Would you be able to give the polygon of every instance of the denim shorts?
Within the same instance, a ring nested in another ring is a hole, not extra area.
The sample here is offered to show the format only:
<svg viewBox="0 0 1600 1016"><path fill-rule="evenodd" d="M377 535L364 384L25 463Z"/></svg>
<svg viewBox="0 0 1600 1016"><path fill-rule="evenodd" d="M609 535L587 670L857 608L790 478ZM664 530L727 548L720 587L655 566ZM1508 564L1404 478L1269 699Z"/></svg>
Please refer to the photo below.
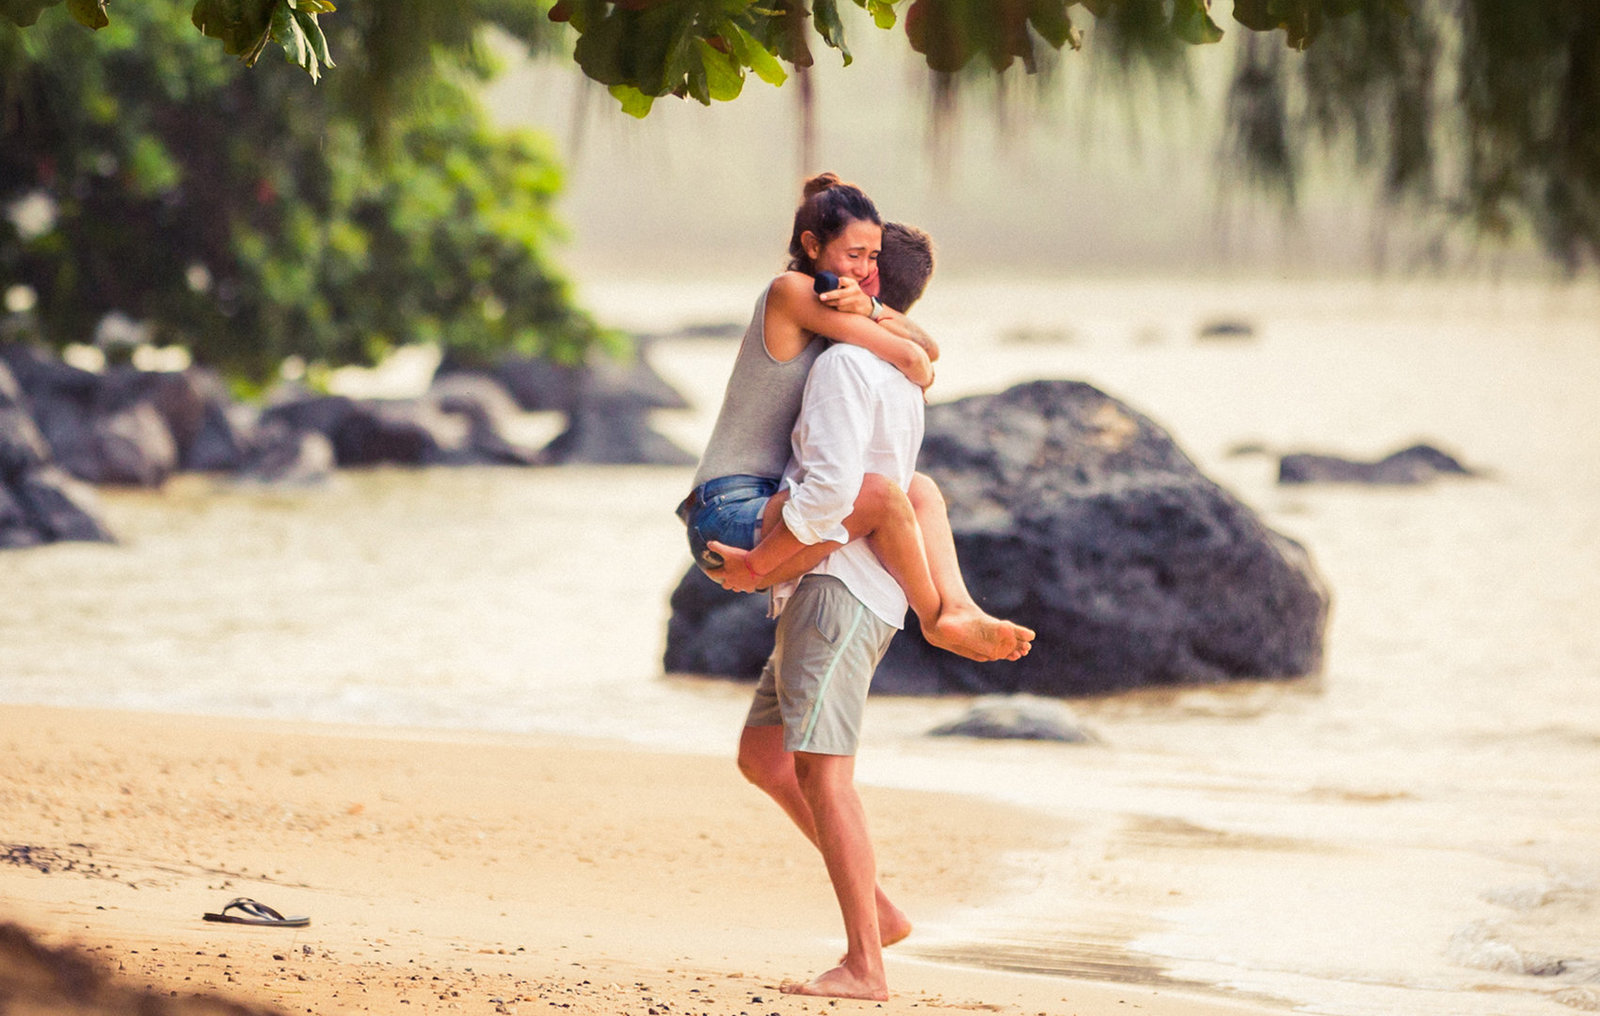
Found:
<svg viewBox="0 0 1600 1016"><path fill-rule="evenodd" d="M698 487L678 506L677 513L686 526L690 549L696 563L704 570L717 570L723 566L723 557L708 549L707 543L714 540L740 549L753 549L758 540L762 517L768 501L779 487L777 478L749 475L731 475L710 480Z"/></svg>

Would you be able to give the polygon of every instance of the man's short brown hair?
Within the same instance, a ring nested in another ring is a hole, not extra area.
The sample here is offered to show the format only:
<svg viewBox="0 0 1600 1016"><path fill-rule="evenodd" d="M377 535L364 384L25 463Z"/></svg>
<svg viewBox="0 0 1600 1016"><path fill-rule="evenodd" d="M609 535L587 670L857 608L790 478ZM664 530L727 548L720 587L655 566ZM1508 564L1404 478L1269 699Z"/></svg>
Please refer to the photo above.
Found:
<svg viewBox="0 0 1600 1016"><path fill-rule="evenodd" d="M928 234L918 228L897 222L886 222L883 227L881 248L878 260L879 284L879 300L892 309L904 313L921 297L931 276L934 266L933 243Z"/></svg>

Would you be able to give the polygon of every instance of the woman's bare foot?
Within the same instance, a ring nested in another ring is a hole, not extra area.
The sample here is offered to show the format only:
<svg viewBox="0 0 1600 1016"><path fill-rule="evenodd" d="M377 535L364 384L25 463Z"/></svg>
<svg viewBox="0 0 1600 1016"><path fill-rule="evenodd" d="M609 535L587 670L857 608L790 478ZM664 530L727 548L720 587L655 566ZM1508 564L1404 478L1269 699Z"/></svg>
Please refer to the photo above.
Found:
<svg viewBox="0 0 1600 1016"><path fill-rule="evenodd" d="M1030 651L1035 633L1030 629L992 616L974 605L967 607L946 608L931 626L923 625L924 638L934 646L980 662L1019 659Z"/></svg>
<svg viewBox="0 0 1600 1016"><path fill-rule="evenodd" d="M785 981L779 987L784 994L885 1001L889 999L886 979L881 973L876 977L859 975L842 965L820 975L809 982Z"/></svg>
<svg viewBox="0 0 1600 1016"><path fill-rule="evenodd" d="M883 947L889 947L907 938L913 929L911 922L901 911L884 901L880 901L878 910L880 942Z"/></svg>

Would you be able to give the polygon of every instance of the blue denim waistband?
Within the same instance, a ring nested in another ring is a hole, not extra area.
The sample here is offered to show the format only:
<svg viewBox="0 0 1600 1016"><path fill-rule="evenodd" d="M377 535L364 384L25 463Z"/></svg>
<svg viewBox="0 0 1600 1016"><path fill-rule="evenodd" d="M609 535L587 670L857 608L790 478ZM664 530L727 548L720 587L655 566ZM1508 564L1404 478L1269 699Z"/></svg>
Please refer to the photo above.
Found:
<svg viewBox="0 0 1600 1016"><path fill-rule="evenodd" d="M705 501L717 496L747 488L761 489L776 483L778 478L755 475L735 474L712 479L696 488L691 494L691 500Z"/></svg>

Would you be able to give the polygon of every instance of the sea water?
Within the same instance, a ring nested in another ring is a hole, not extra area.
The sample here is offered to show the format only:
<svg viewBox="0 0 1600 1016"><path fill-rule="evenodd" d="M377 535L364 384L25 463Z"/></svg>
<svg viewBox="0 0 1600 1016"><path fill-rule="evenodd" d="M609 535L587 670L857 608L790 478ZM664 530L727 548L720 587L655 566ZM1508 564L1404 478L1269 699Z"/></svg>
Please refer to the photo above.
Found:
<svg viewBox="0 0 1600 1016"><path fill-rule="evenodd" d="M924 732L964 710L966 699L873 699L859 773L871 783L985 795L1058 815L1067 831L1057 849L1005 858L1010 894L988 905L922 918L904 953L931 961L1190 986L1276 998L1315 1013L1528 1014L1600 1010L1600 291L1535 283L1041 280L940 281L915 314L943 344L935 401L1041 378L1085 379L1162 422L1200 467L1309 549L1334 594L1324 673L1300 680L1143 692L1071 703L1100 743L1078 746L931 740ZM0 701L586 736L730 756L749 692L735 683L661 674L668 595L688 564L673 508L690 478L686 467L346 471L317 489L261 489L184 476L160 492L101 491L101 505L119 545L63 544L0 556ZM744 323L762 278L678 286L634 281L586 286L585 298L610 325L662 334L696 324ZM1305 449L1372 459L1424 439L1486 474L1413 488L1283 487L1275 483L1276 453ZM735 350L730 340L676 336L651 347L655 366L695 404L656 416L656 427L693 452L705 440ZM525 440L549 438L561 421L533 414L515 423ZM1243 336L1201 338L1217 320L1246 324Z"/></svg>

